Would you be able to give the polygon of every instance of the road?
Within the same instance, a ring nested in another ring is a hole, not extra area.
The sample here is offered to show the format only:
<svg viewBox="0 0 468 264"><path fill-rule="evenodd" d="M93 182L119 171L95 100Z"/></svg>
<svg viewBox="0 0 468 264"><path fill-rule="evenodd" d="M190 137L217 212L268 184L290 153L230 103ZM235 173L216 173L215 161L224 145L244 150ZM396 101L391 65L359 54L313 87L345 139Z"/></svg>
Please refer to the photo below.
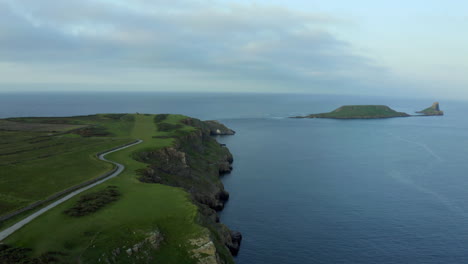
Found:
<svg viewBox="0 0 468 264"><path fill-rule="evenodd" d="M24 219L18 222L12 226L0 232L0 242L6 238L10 235L24 226L39 216L60 204L81 193L89 189L106 181L119 175L125 168L125 166L116 162L110 161L105 158L106 155L139 144L143 142L143 140L139 140L132 144L119 148L101 154L97 157L101 160L115 164L117 166L117 170L112 174L105 178L75 191L74 191L67 195L57 200L43 208L35 212Z"/></svg>

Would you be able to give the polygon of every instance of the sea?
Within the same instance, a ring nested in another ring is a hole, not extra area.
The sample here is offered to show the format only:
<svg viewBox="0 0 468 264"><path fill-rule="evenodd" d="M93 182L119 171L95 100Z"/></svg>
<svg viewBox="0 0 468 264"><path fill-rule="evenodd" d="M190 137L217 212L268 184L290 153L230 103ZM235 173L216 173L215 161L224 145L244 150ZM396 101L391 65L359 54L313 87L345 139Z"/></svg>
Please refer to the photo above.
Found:
<svg viewBox="0 0 468 264"><path fill-rule="evenodd" d="M430 106L436 99L299 94L171 93L0 93L0 118L26 116L68 116L101 113L178 113L206 120L218 120L237 132L234 136L219 136L218 141L227 145L234 156L233 173L223 176L223 183L232 196L221 214L221 221L231 228L243 232L242 247L235 261L239 264L354 263L374 264L409 263L415 264L450 263L468 263L468 101L440 101L441 109L445 111L445 116L417 117L365 120L291 119L287 117L330 111L342 105L353 104L382 104L403 112L412 113Z"/></svg>

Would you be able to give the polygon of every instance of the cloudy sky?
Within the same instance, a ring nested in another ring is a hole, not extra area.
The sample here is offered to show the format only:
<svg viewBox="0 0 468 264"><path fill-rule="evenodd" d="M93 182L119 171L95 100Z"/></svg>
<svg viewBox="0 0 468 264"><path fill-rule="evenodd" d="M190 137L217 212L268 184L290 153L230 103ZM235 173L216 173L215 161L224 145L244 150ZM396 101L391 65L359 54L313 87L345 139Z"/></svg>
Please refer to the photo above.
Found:
<svg viewBox="0 0 468 264"><path fill-rule="evenodd" d="M456 98L468 98L468 33L468 1L415 0L410 1L334 0L320 1L292 0L288 1L270 0L111 0L0 0L0 91L105 90L256 92L285 92L415 96L419 94Z"/></svg>

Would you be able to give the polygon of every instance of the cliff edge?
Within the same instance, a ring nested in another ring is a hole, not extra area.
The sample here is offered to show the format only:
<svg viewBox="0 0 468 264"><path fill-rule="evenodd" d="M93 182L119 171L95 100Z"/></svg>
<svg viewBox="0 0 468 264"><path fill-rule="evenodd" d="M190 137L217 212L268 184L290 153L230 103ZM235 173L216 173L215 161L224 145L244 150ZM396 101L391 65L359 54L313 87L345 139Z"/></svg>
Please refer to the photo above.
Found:
<svg viewBox="0 0 468 264"><path fill-rule="evenodd" d="M238 254L242 237L240 232L231 230L220 222L217 212L222 210L230 194L225 190L220 178L224 174L231 172L232 168L233 157L228 148L218 143L212 136L217 135L234 135L234 131L216 121L203 121L193 118L185 118L181 123L197 129L183 132L175 139L175 143L171 146L152 151L138 152L136 159L148 164L147 168L139 171L139 181L147 183L158 183L185 189L190 195L193 202L199 209L199 223L215 233L212 239L217 253L230 252L233 256ZM223 264L226 257L216 256ZM157 123L159 128L165 127L161 121Z"/></svg>

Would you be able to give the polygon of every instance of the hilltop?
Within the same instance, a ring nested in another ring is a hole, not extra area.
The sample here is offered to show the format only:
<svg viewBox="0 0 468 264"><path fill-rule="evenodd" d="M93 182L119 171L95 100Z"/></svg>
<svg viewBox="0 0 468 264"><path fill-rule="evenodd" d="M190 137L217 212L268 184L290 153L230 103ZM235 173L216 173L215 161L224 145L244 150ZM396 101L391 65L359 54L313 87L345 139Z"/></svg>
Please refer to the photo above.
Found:
<svg viewBox="0 0 468 264"><path fill-rule="evenodd" d="M444 112L440 110L439 104L438 102L434 102L431 107L429 107L423 110L416 112L417 113L423 114L427 116L442 115L444 115Z"/></svg>
<svg viewBox="0 0 468 264"><path fill-rule="evenodd" d="M342 106L331 112L327 113L312 114L310 115L293 117L296 118L320 118L343 119L373 119L382 118L403 117L407 117L411 115L402 112L398 112L385 105L348 105L346 106Z"/></svg>

